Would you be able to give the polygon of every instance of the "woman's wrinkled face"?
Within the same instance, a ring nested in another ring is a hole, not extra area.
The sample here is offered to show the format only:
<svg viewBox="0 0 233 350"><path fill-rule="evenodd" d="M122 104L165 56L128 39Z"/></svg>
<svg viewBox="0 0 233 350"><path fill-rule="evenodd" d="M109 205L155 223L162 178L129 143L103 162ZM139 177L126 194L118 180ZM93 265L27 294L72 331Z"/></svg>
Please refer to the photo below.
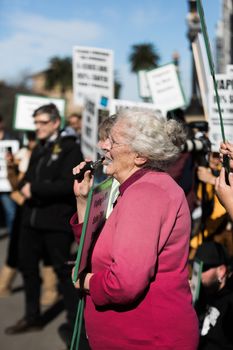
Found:
<svg viewBox="0 0 233 350"><path fill-rule="evenodd" d="M106 167L106 174L115 178L121 183L122 183L139 168L135 165L135 159L138 155L132 150L128 141L124 135L124 130L126 130L126 126L124 121L118 121L112 128L107 139L99 142L99 145L104 152L105 156L104 164Z"/></svg>

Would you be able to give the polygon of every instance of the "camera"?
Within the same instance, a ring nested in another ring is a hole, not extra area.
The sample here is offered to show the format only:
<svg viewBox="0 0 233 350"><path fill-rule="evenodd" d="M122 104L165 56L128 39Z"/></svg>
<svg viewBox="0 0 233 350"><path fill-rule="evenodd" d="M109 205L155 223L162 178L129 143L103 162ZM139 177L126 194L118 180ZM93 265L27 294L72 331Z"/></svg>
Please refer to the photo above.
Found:
<svg viewBox="0 0 233 350"><path fill-rule="evenodd" d="M208 122L200 120L187 123L186 124L184 112L182 109L179 108L174 110L167 112L167 120L173 119L183 124L187 132L187 138L186 142L183 147L182 152L192 152L198 165L203 166L208 166L208 156L211 150L211 144L206 134L208 131Z"/></svg>
<svg viewBox="0 0 233 350"><path fill-rule="evenodd" d="M211 143L206 134L208 131L208 123L205 121L194 121L196 122L191 122L187 124L190 129L192 130L192 133L193 137L187 140L184 146L183 151L184 152L193 152L197 163L199 166L203 166L208 167L209 162L208 157L211 150Z"/></svg>

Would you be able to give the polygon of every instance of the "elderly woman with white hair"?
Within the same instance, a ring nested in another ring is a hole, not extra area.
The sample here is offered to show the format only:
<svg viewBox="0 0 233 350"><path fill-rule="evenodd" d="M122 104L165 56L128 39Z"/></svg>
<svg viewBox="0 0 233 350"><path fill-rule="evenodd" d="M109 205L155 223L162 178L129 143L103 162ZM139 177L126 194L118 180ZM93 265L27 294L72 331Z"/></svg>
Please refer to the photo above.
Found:
<svg viewBox="0 0 233 350"><path fill-rule="evenodd" d="M193 350L198 347L198 324L196 315L192 305L187 266L190 234L190 214L183 190L176 183L166 172L166 168L178 157L186 136L181 124L173 120L167 121L155 112L146 109L119 109L107 139L102 145L105 155L106 173L120 182L118 201L104 226L92 251L91 258L91 269L86 275L84 281L84 289L86 293L85 320L88 339L93 350L135 350L139 349L156 350L162 349ZM86 171L82 182L75 181L74 190L77 201L77 213L72 217L71 222L76 237L80 235L87 202L87 197L92 181L90 171ZM82 162L72 170L74 174L79 173L86 163ZM80 288L80 279L76 283L76 288Z"/></svg>

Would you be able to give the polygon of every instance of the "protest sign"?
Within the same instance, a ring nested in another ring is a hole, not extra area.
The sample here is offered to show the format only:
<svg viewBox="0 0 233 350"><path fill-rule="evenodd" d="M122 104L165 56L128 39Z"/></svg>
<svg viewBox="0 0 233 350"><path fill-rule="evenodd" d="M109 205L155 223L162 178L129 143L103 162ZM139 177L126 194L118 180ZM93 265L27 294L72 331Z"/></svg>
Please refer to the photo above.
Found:
<svg viewBox="0 0 233 350"><path fill-rule="evenodd" d="M82 272L88 269L90 261L89 260L91 256L91 252L106 218L106 215L112 183L112 179L108 179L101 183L96 186L92 186L88 196L87 206L80 240L78 248L77 256L74 270L73 281L75 283ZM71 343L70 350L79 349L79 345L81 332L81 328L83 323L83 319L84 299L82 295L79 300L75 324Z"/></svg>
<svg viewBox="0 0 233 350"><path fill-rule="evenodd" d="M202 101L205 117L206 120L208 120L208 104L209 86L209 82L211 74L208 62L208 59L206 51L205 46L203 35L202 33L198 33L197 37L196 38L192 43L192 47L194 60L198 79L200 90Z"/></svg>
<svg viewBox="0 0 233 350"><path fill-rule="evenodd" d="M34 111L41 106L47 104L54 103L57 107L61 116L62 120L62 124L64 124L65 108L65 100L60 98L56 98L44 97L35 95L31 95L17 94L15 103L14 124L14 129L19 130L31 131L35 130L34 121L32 116Z"/></svg>
<svg viewBox="0 0 233 350"><path fill-rule="evenodd" d="M108 208L109 197L111 190L112 182L112 178L108 178L108 179L97 185L92 187L88 197L88 202L83 225L82 234L78 250L74 276L74 280L78 279L78 275L87 267L90 256L90 250L95 242L105 221L106 217L107 208Z"/></svg>
<svg viewBox="0 0 233 350"><path fill-rule="evenodd" d="M94 161L97 160L98 154L98 150L97 146L98 140L98 126L104 117L108 116L109 114L108 110L103 108L99 108L97 103L96 98L90 98L86 97L85 100L82 121L82 132L81 147L84 158L89 158Z"/></svg>
<svg viewBox="0 0 233 350"><path fill-rule="evenodd" d="M2 140L4 141L0 141L0 192L11 192L12 188L9 181L8 182L7 173L7 166L5 158L5 157L9 147L10 148L12 152L12 154L15 154L19 149L19 141L17 140Z"/></svg>
<svg viewBox="0 0 233 350"><path fill-rule="evenodd" d="M147 79L147 71L145 70L141 70L139 71L138 72L138 76L137 74L138 80L139 96L144 99L149 100L151 99L151 93L149 87L149 85Z"/></svg>
<svg viewBox="0 0 233 350"><path fill-rule="evenodd" d="M227 141L233 142L233 78L232 74L216 74L215 77L219 99L221 107L221 112L223 117L223 121L225 128L225 137ZM222 135L221 131L219 114L214 86L213 82L210 78L209 85L209 130L209 138L212 145L211 150L217 152L219 151L219 146L222 141Z"/></svg>
<svg viewBox="0 0 233 350"><path fill-rule="evenodd" d="M230 64L226 66L226 74L229 75L233 75L233 65L231 64Z"/></svg>
<svg viewBox="0 0 233 350"><path fill-rule="evenodd" d="M173 110L179 108L185 107L186 103L184 93L181 86L177 72L176 66L172 63L159 67L147 72L147 76L149 87L151 92L152 100L157 109L160 109L165 116L168 111Z"/></svg>
<svg viewBox="0 0 233 350"><path fill-rule="evenodd" d="M98 106L107 107L108 101L109 99L113 98L114 79L113 76L113 51L109 50L91 47L75 46L73 49L73 81L74 103L78 105L84 105L85 96L90 97L96 97Z"/></svg>
<svg viewBox="0 0 233 350"><path fill-rule="evenodd" d="M123 100L116 99L112 99L111 101L110 99L109 110L109 114L112 115L117 113L120 108L135 108L133 107L143 108L154 111L157 111L158 109L156 105L152 103L138 102Z"/></svg>

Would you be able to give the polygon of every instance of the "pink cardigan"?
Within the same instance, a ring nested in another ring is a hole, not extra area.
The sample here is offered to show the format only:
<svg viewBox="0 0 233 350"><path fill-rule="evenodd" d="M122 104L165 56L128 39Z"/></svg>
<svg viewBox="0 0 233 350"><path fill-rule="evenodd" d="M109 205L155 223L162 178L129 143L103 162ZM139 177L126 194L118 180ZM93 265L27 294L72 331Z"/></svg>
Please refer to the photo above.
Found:
<svg viewBox="0 0 233 350"><path fill-rule="evenodd" d="M145 171L139 176L134 176L120 187L120 196L116 205L101 232L92 254L92 271L94 275L90 281L90 295L87 296L85 310L85 320L87 333L92 350L167 350L196 350L198 345L198 324L196 315L191 303L191 295L188 280L187 260L188 258L190 231L190 215L188 207L183 191L168 174L160 172ZM81 232L81 225L77 224L77 215L70 220L76 238Z"/></svg>

